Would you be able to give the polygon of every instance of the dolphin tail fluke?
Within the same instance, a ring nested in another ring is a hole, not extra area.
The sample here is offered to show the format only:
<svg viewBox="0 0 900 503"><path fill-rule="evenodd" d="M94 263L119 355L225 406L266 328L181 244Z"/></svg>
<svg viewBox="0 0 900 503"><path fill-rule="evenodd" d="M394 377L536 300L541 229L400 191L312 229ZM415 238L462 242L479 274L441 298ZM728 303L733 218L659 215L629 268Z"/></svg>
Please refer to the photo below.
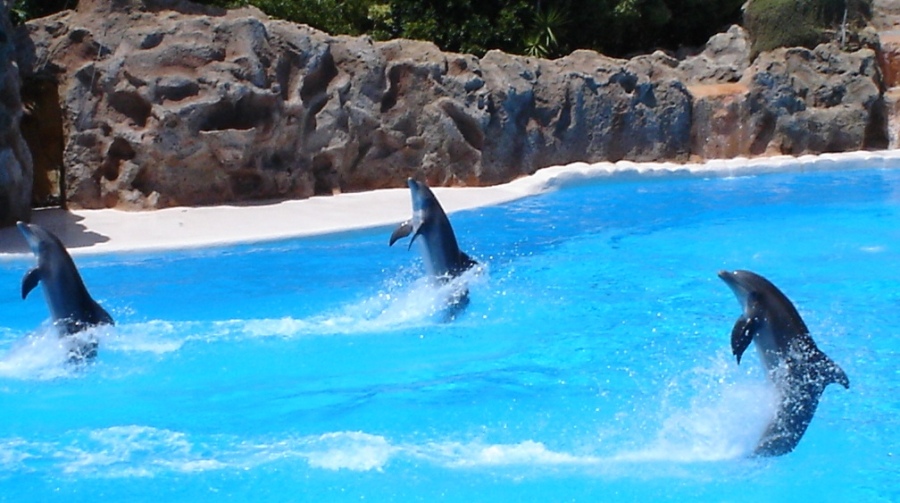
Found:
<svg viewBox="0 0 900 503"><path fill-rule="evenodd" d="M396 241L409 235L412 231L412 226L411 221L408 220L400 224L393 232L390 238L389 246L392 246Z"/></svg>
<svg viewBox="0 0 900 503"><path fill-rule="evenodd" d="M836 383L841 385L847 389L849 389L849 379L844 371L836 363L823 353L819 352L820 357L817 360L816 365L818 373L823 382L823 387L829 384Z"/></svg>
<svg viewBox="0 0 900 503"><path fill-rule="evenodd" d="M40 274L39 269L35 267L26 272L23 278L22 283L22 298L25 299L30 292L36 287L40 280Z"/></svg>

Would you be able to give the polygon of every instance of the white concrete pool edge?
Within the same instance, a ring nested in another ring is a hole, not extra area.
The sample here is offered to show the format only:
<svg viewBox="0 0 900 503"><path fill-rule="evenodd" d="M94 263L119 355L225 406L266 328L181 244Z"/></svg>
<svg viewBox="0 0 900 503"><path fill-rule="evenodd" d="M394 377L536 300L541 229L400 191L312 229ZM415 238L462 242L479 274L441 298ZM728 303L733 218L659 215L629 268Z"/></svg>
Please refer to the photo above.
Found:
<svg viewBox="0 0 900 503"><path fill-rule="evenodd" d="M410 217L409 191L404 188L268 203L206 207L179 207L146 212L130 212L112 209L67 211L59 209L37 210L32 220L57 234L73 255L134 251L154 251L259 242L318 235L392 225ZM435 193L448 213L468 209L499 204L569 186L605 178L612 180L647 178L745 176L779 172L821 171L870 167L900 167L900 149L797 157L783 156L750 159L739 158L691 164L618 162L580 163L545 168L532 175L499 186L462 188L435 188ZM14 227L0 230L0 256L16 255L27 252L24 241Z"/></svg>

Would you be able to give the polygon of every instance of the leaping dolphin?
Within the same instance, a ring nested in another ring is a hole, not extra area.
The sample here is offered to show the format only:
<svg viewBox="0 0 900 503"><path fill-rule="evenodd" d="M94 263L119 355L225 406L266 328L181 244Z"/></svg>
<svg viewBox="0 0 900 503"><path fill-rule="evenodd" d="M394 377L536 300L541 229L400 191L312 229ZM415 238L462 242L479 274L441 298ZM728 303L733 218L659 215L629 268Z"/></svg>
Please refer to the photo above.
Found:
<svg viewBox="0 0 900 503"><path fill-rule="evenodd" d="M431 190L425 183L409 178L407 182L411 192L413 214L411 219L400 224L391 235L389 245L392 245L401 238L412 235L408 248L419 238L424 263L429 276L441 282L447 282L479 264L460 250L451 225L443 209ZM453 308L449 318L468 304L468 291L464 288L450 300Z"/></svg>
<svg viewBox="0 0 900 503"><path fill-rule="evenodd" d="M738 270L733 272L722 271L717 275L732 289L744 311L734 325L731 337L732 351L739 363L744 352L753 340L769 378L774 384L780 396L780 402L775 415L760 439L753 454L763 456L776 456L789 453L796 447L813 417L822 394L828 384L838 383L849 389L849 380L843 370L817 347L795 307L781 291L765 278L749 271Z"/></svg>
<svg viewBox="0 0 900 503"><path fill-rule="evenodd" d="M456 238L448 218L430 188L424 183L409 178L408 183L411 193L413 214L411 219L400 224L392 233L389 244L393 245L397 240L412 234L409 247L421 236L425 267L432 277L444 280L458 276L478 263L459 249Z"/></svg>
<svg viewBox="0 0 900 503"><path fill-rule="evenodd" d="M25 274L22 281L22 296L24 300L40 281L43 286L43 293L54 324L59 331L61 337L70 336L93 326L108 324L114 324L112 317L91 297L73 261L64 246L56 236L38 225L17 222L17 227L23 235L37 259L37 265ZM97 350L97 340L82 341L82 342L70 352L70 360L74 361L94 358Z"/></svg>

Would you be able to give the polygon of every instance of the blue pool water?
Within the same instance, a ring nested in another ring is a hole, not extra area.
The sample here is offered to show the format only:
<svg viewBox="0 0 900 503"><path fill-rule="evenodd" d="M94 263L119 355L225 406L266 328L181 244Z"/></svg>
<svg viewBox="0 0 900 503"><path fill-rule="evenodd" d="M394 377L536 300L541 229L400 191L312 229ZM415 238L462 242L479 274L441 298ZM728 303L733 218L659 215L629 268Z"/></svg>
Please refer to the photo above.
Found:
<svg viewBox="0 0 900 503"><path fill-rule="evenodd" d="M0 501L808 501L900 501L900 328L900 170L859 169L818 173L594 182L508 204L451 214L462 248L484 264L484 270L468 277L471 305L455 323L440 322L440 293L421 279L422 265L415 251L386 246L391 228L257 245L174 252L75 257L90 291L117 319L117 327L96 330L102 344L95 364L73 369L49 331L46 308L39 294L20 300L20 278L33 263L31 256L0 260ZM772 396L754 351L738 367L730 353L729 336L740 307L716 271L745 268L767 276L793 300L820 347L848 373L852 388L828 387L808 432L793 453L779 458L748 458L772 410Z"/></svg>

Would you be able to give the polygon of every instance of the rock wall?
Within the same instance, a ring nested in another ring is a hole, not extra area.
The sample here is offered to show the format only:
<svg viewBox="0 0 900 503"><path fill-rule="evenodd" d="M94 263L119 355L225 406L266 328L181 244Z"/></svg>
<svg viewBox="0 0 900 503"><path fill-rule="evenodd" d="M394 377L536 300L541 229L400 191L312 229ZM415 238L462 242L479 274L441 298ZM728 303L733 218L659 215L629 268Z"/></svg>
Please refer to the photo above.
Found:
<svg viewBox="0 0 900 503"><path fill-rule="evenodd" d="M254 8L227 11L176 0L80 0L77 10L30 22L16 40L26 88L53 93L60 108L45 112L56 117L62 131L44 133L59 138L66 196L69 207L154 208L284 198L402 186L408 176L420 176L433 185L480 185L504 182L546 166L581 161L672 161L746 155L818 153L887 146L887 137L878 67L872 49L844 53L826 44L814 50L789 49L763 55L751 64L746 34L738 26L712 38L701 53L677 58L659 52L629 60L612 59L587 50L553 61L490 52L482 58L442 52L431 43L403 40L379 43L366 38L331 36L305 26L268 19Z"/></svg>
<svg viewBox="0 0 900 503"><path fill-rule="evenodd" d="M889 148L900 148L900 4L894 0L873 0L873 9L877 14L873 19L873 27L878 32L879 46L879 62L883 76L883 83L885 88L884 97L888 126Z"/></svg>
<svg viewBox="0 0 900 503"><path fill-rule="evenodd" d="M15 50L6 2L0 2L0 226L7 226L13 224L18 220L29 220L31 212L32 182L32 162L30 152L20 132L20 124L23 113L23 107L20 96L19 81L19 73L15 63Z"/></svg>

